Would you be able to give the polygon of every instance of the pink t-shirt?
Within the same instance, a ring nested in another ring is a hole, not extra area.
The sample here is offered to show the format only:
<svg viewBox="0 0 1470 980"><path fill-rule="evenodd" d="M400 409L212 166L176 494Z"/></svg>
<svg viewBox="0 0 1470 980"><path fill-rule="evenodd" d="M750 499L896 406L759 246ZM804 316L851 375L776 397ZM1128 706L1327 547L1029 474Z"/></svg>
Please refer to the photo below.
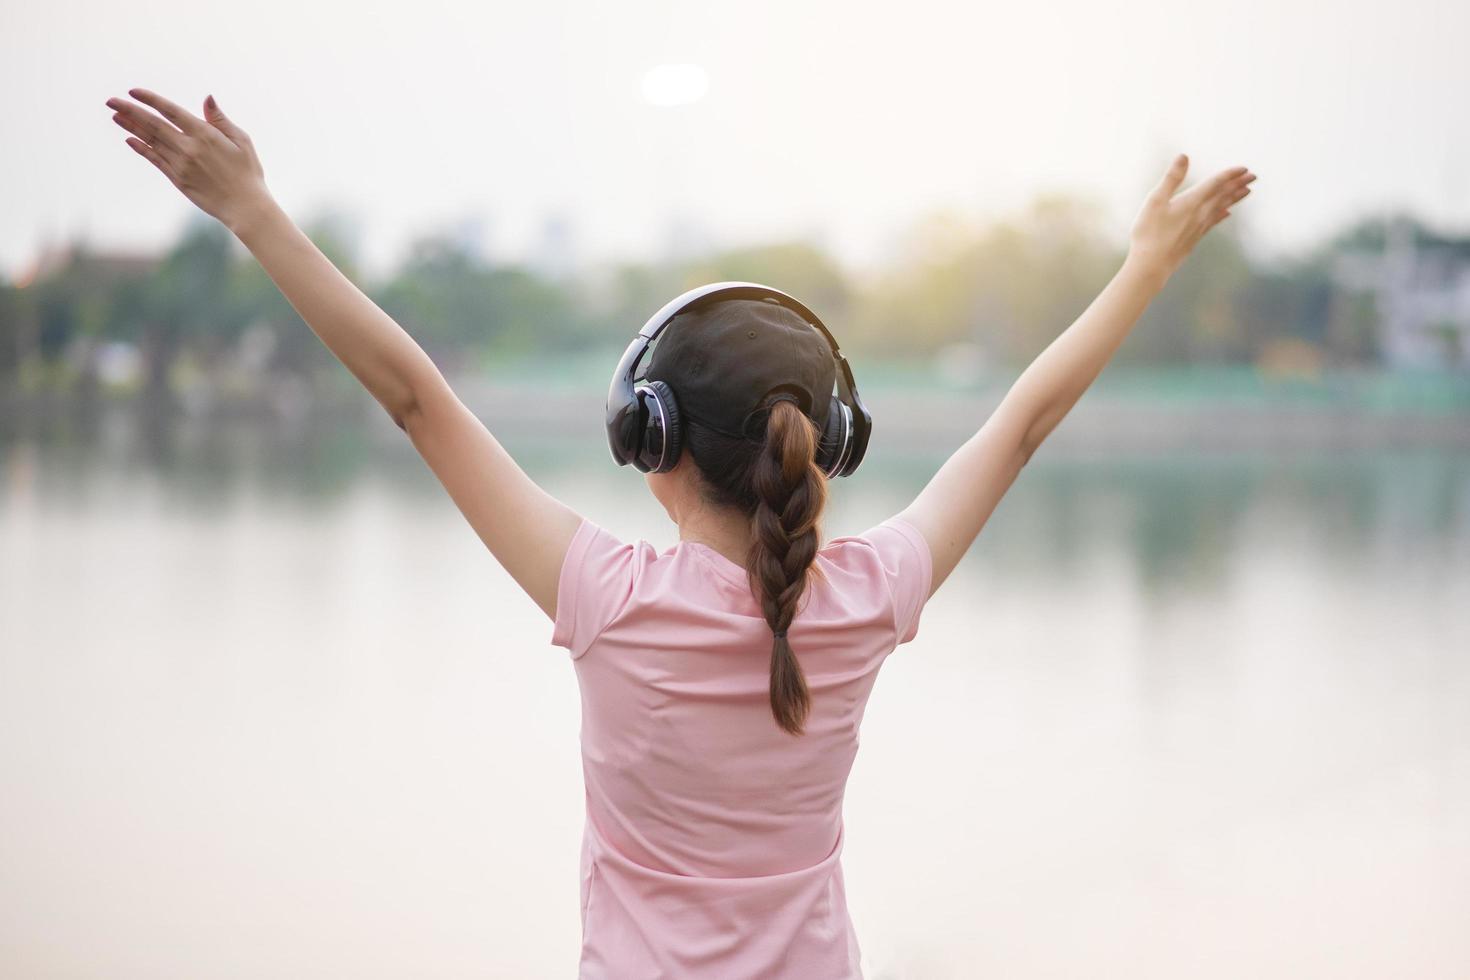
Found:
<svg viewBox="0 0 1470 980"><path fill-rule="evenodd" d="M645 540L627 543L586 519L572 539L560 577L552 643L570 650L580 685L586 814L581 863L582 943L579 980L647 980L677 978L844 980L861 977L858 945L847 910L841 864L844 789L859 742L859 725L879 667L895 646L914 638L933 572L928 545L914 525L895 516L860 535L833 538L814 559L826 577L810 586L788 633L813 699L804 737L780 730L769 707L769 661L773 638L747 585L744 569L706 545L685 540L660 552Z"/></svg>

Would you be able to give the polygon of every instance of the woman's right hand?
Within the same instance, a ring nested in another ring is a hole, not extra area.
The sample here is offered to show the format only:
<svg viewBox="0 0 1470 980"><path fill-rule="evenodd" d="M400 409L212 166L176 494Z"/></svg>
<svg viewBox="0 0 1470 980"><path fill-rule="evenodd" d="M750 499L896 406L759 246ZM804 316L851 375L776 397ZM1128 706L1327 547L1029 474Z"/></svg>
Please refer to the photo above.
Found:
<svg viewBox="0 0 1470 980"><path fill-rule="evenodd" d="M1129 259L1147 264L1169 275L1178 268L1207 231L1230 214L1230 208L1250 193L1249 184L1257 178L1244 166L1228 168L1182 193L1175 195L1188 169L1188 157L1181 153L1176 157L1159 183L1148 196L1136 218L1130 234Z"/></svg>
<svg viewBox="0 0 1470 980"><path fill-rule="evenodd" d="M249 135L224 115L211 95L204 103L205 118L199 118L173 102L146 89L134 88L129 91L135 102L116 97L108 99L106 105L114 111L113 120L133 135L125 141L139 154L155 165L190 201L238 234L244 226L274 203L264 181L263 168Z"/></svg>

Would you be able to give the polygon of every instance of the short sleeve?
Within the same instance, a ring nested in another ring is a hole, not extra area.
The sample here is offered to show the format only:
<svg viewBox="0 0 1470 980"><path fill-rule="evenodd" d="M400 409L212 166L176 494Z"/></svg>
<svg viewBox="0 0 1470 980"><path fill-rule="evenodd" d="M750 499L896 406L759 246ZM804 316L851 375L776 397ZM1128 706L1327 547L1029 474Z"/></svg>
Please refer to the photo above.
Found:
<svg viewBox="0 0 1470 980"><path fill-rule="evenodd" d="M892 517L862 535L877 551L893 600L898 645L915 639L921 613L929 595L932 578L932 557L927 541L915 526L903 518Z"/></svg>
<svg viewBox="0 0 1470 980"><path fill-rule="evenodd" d="M579 658L625 606L632 593L636 549L585 517L570 541L559 576L557 602L551 642L570 651L573 659Z"/></svg>

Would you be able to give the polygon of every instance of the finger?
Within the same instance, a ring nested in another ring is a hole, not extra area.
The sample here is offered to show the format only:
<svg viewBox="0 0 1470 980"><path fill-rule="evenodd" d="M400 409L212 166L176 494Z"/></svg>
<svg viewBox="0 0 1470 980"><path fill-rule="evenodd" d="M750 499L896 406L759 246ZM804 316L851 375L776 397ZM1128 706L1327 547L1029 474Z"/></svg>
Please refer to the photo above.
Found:
<svg viewBox="0 0 1470 980"><path fill-rule="evenodd" d="M181 151L183 134L160 118L133 104L120 99L109 99L107 105L115 110L113 118L121 127L143 139L154 146L161 146L175 152Z"/></svg>
<svg viewBox="0 0 1470 980"><path fill-rule="evenodd" d="M1258 178L1256 174L1248 173L1225 182L1216 195L1217 199L1222 200L1228 198L1240 190L1245 188Z"/></svg>
<svg viewBox="0 0 1470 980"><path fill-rule="evenodd" d="M1244 187L1230 193L1223 202L1223 206L1228 208L1251 193L1250 187Z"/></svg>
<svg viewBox="0 0 1470 980"><path fill-rule="evenodd" d="M1170 166L1153 191L1152 196L1159 199L1166 200L1172 197L1182 182L1188 169L1188 159L1186 154L1180 153L1173 159Z"/></svg>
<svg viewBox="0 0 1470 980"><path fill-rule="evenodd" d="M1219 194L1232 181L1243 176L1249 172L1248 168L1241 166L1222 170L1195 187L1189 193L1196 196L1200 201L1207 201Z"/></svg>
<svg viewBox="0 0 1470 980"><path fill-rule="evenodd" d="M1228 208L1249 194L1251 189L1248 185L1254 179L1254 175L1234 180L1228 182L1208 200L1202 203L1202 208L1208 212Z"/></svg>
<svg viewBox="0 0 1470 980"><path fill-rule="evenodd" d="M207 96L204 104L206 121L216 128L237 145L242 146L249 144L250 138L246 133L224 114L211 94Z"/></svg>
<svg viewBox="0 0 1470 980"><path fill-rule="evenodd" d="M147 149L151 155L150 159L156 158L161 168L166 168L166 172L171 176L179 170L180 158L163 148L161 144L157 145L150 145L144 140L134 137L128 137L129 146L137 145Z"/></svg>
<svg viewBox="0 0 1470 980"><path fill-rule="evenodd" d="M206 129L206 123L173 102L147 89L135 88L129 90L129 95L156 110L186 134L197 135Z"/></svg>
<svg viewBox="0 0 1470 980"><path fill-rule="evenodd" d="M145 131L141 131L119 114L114 114L113 119L124 129L135 134L139 141L146 145L171 166L176 167L182 153L161 141L155 141L151 134Z"/></svg>
<svg viewBox="0 0 1470 980"><path fill-rule="evenodd" d="M142 156L150 161L172 181L175 179L172 169L164 158L154 149L135 137L129 137L124 140L132 148Z"/></svg>

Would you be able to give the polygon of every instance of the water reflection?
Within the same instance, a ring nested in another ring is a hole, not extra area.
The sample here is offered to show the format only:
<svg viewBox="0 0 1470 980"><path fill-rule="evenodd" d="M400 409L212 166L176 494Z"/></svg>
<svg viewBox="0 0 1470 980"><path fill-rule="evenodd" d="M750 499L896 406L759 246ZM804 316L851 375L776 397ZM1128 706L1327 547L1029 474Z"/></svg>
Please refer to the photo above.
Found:
<svg viewBox="0 0 1470 980"><path fill-rule="evenodd" d="M1022 475L961 567L926 609L918 640L884 665L848 796L848 889L871 979L1001 976L1463 976L1470 958L1470 616L1470 460L1448 451L1086 456L1044 450ZM61 416L9 433L0 456L0 853L0 972L16 976L571 976L576 951L576 849L582 816L575 684L542 616L490 559L401 434L372 410L273 427L246 418L199 426L99 412L83 423ZM612 467L597 431L550 433L495 426L519 461L550 490L618 533L671 544L675 536L635 472ZM837 485L827 534L853 532L903 506L940 460L877 443L859 478Z"/></svg>

